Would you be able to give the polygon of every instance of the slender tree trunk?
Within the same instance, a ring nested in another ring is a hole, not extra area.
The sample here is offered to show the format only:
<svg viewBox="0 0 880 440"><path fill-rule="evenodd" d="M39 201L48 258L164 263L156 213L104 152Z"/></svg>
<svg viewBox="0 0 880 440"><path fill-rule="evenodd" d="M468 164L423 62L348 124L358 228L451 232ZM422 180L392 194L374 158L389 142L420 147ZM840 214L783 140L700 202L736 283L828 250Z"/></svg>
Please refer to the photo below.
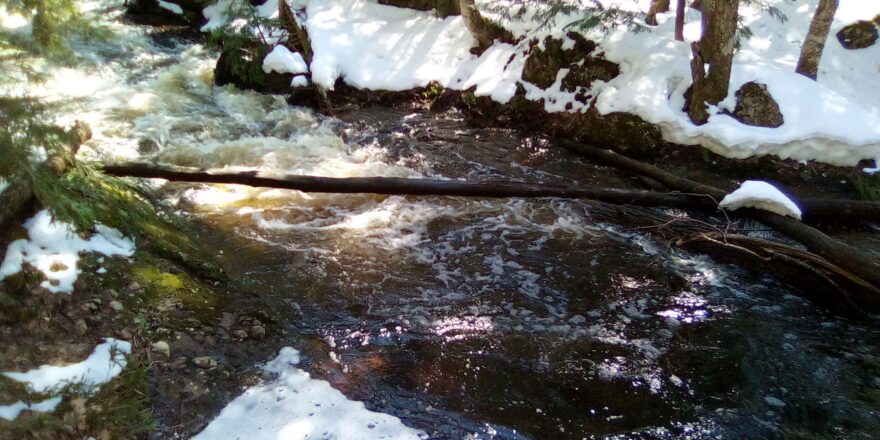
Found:
<svg viewBox="0 0 880 440"><path fill-rule="evenodd" d="M657 25L656 15L659 13L669 12L670 0L652 0L651 5L646 18L646 24L653 26Z"/></svg>
<svg viewBox="0 0 880 440"><path fill-rule="evenodd" d="M692 121L699 126L706 123L709 116L706 108L706 104L717 104L727 96L732 68L739 0L703 0L702 5L703 9L702 14L703 33L699 42L695 42L692 46L694 57L691 64L692 70L693 84L688 102L688 113Z"/></svg>
<svg viewBox="0 0 880 440"><path fill-rule="evenodd" d="M684 41L683 30L685 22L686 0L677 0L676 8L675 27L675 39L678 41Z"/></svg>
<svg viewBox="0 0 880 440"><path fill-rule="evenodd" d="M814 80L817 80L818 69L833 17L839 5L839 0L820 0L801 49L800 55L797 66L796 72Z"/></svg>

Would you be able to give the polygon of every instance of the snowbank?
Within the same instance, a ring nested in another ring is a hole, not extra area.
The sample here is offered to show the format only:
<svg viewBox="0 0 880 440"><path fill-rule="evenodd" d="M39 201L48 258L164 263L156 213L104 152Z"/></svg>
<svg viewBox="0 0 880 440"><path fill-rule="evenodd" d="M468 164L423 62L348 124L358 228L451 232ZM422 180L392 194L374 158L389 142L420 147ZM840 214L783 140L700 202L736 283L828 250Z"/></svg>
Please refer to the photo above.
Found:
<svg viewBox="0 0 880 440"><path fill-rule="evenodd" d="M853 166L860 160L880 157L880 76L880 45L860 51L845 50L834 37L834 33L857 17L870 18L880 11L880 4L868 2L842 2L834 21L821 63L818 82L810 80L794 72L802 41L809 26L817 0L795 3L778 0L770 0L789 20L782 24L765 12L746 5L741 6L741 15L754 34L735 55L728 99L714 109L708 123L699 127L692 124L682 109L684 102L683 93L690 86L689 43L700 36L699 13L690 12L683 43L673 40L674 17L671 13L658 16L659 26L645 33L614 32L600 43L607 59L621 64L621 75L602 87L596 101L597 108L601 113L629 112L660 126L665 140L686 144L700 144L721 155L740 158L769 154L797 160L816 160L836 165ZM740 123L723 111L733 111L735 91L749 80L764 83L780 107L786 123L775 129L748 126Z"/></svg>
<svg viewBox="0 0 880 440"><path fill-rule="evenodd" d="M278 375L277 379L266 384L250 388L224 408L217 418L192 439L201 440L238 438L253 440L299 439L316 438L361 439L424 439L424 433L405 426L396 417L367 410L361 402L351 401L324 381L312 379L307 373L295 367L300 361L298 350L285 346L276 358L263 366L264 370Z"/></svg>
<svg viewBox="0 0 880 440"><path fill-rule="evenodd" d="M117 230L101 225L96 226L97 233L88 239L84 239L75 234L72 225L53 220L48 210L42 210L24 224L28 232L28 239L19 239L9 244L5 257L0 267L0 281L22 270L24 263L28 263L44 274L47 279L40 285L53 293L63 292L68 293L73 292L73 285L81 271L77 267L80 252L96 252L110 256L114 255L131 256L135 249L133 241L125 237Z"/></svg>
<svg viewBox="0 0 880 440"><path fill-rule="evenodd" d="M85 360L81 362L64 366L43 365L38 368L23 373L17 372L3 372L2 375L10 379L28 384L29 391L40 393L56 391L67 385L74 384L82 384L84 392L91 393L97 392L100 386L118 376L127 364L126 355L131 354L131 346L129 342L117 340L113 338L106 338L104 343L97 345L90 356ZM11 420L17 418L20 413L25 410L41 412L52 412L62 400L62 396L57 396L35 403L19 401L10 405L0 405L0 418Z"/></svg>
<svg viewBox="0 0 880 440"><path fill-rule="evenodd" d="M842 2L834 20L816 83L793 72L799 52L818 0L799 1L767 0L766 4L779 9L788 19L782 24L757 5L741 5L740 14L753 34L735 55L729 98L712 111L708 124L695 127L683 111L683 94L690 84L690 42L700 37L700 14L694 10L688 10L684 43L673 40L674 12L658 15L659 25L639 34L619 28L604 36L591 31L585 36L600 41L599 51L621 67L621 74L607 83L596 81L591 92L600 113L628 112L659 126L665 140L685 144L700 144L723 156L741 158L767 154L798 160L816 160L837 165L855 166L862 159L880 158L880 44L858 51L845 50L833 36L841 27L857 19L869 19L880 12L880 2ZM527 19L503 23L515 35L524 38L518 46L497 43L479 57L468 52L475 43L460 17L437 18L433 13L379 5L376 0L296 0L295 6L307 9L304 24L311 38L314 57L310 67L314 83L331 90L338 78L357 88L380 90L407 90L436 82L445 87L460 90L476 87L476 93L506 104L521 84L527 91L527 99L544 100L547 112L584 111L585 105L575 100L574 94L561 90L562 73L555 83L544 91L520 79L530 40L550 35L565 39L566 24L580 17L562 15L551 28L541 28ZM749 80L764 83L779 105L786 123L774 129L743 125L725 113L734 107L733 93ZM223 0L204 10L209 22L203 29L213 29L234 0ZM649 0L609 0L603 5L646 12ZM259 8L261 16L277 9L277 0L270 0Z"/></svg>
<svg viewBox="0 0 880 440"><path fill-rule="evenodd" d="M734 210L745 207L761 209L775 213L780 215L789 216L800 220L802 214L800 209L793 201L774 186L766 182L749 180L745 182L735 191L725 196L723 200L719 203L720 207L730 210Z"/></svg>

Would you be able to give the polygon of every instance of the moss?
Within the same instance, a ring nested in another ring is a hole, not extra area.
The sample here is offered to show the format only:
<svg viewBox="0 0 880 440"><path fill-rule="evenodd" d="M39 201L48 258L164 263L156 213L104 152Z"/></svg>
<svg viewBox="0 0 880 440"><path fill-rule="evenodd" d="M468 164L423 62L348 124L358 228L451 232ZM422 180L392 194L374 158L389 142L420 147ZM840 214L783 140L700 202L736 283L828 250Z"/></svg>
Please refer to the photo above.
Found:
<svg viewBox="0 0 880 440"><path fill-rule="evenodd" d="M158 307L164 305L168 299L180 304L202 322L211 322L218 317L222 311L220 299L225 295L214 287L184 272L172 273L174 266L163 262L143 252L139 252L131 272L135 279L144 286L145 292L143 296L147 307Z"/></svg>

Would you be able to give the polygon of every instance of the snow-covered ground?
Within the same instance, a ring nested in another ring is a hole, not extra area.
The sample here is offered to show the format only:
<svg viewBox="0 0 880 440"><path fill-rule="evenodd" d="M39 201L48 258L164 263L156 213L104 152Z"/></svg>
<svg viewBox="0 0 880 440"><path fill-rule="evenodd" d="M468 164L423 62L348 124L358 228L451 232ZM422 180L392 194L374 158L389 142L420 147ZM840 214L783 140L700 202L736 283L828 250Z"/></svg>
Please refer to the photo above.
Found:
<svg viewBox="0 0 880 440"><path fill-rule="evenodd" d="M799 160L816 160L837 165L854 166L859 160L880 158L880 44L861 50L845 50L833 36L843 26L859 19L869 19L880 12L880 1L842 1L833 23L816 83L794 72L801 45L818 1L767 0L766 4L780 10L788 20L780 22L765 10L753 5L741 5L740 15L753 34L736 53L729 98L713 110L708 124L695 127L683 111L683 93L690 84L689 43L700 36L700 12L688 10L684 43L673 40L674 12L659 15L659 25L639 34L619 28L605 35L586 30L587 37L600 41L599 51L621 66L621 74L607 83L594 82L592 94L599 112L629 112L660 126L666 141L702 145L715 152L735 159L768 154ZM586 106L574 100L574 94L561 90L561 79L544 91L520 79L530 39L551 35L564 39L565 25L579 17L561 16L547 29L528 21L502 23L523 40L518 46L498 42L478 58L468 51L475 43L460 17L437 18L435 14L380 5L374 0L297 0L290 2L293 8L305 8L306 16L303 22L311 37L314 54L311 69L313 82L330 89L338 78L361 89L404 90L436 82L445 87L461 90L476 87L477 96L490 96L503 104L511 99L519 83L527 89L529 99L544 99L547 112L582 111ZM733 93L746 81L764 82L780 106L786 123L775 129L743 125L723 112L734 107ZM223 11L237 0L222 0L204 11L211 20L206 30L221 25ZM633 10L647 11L649 0L609 0L602 4ZM258 10L267 17L276 14L277 0L270 0ZM500 0L480 0L478 4L496 3Z"/></svg>
<svg viewBox="0 0 880 440"><path fill-rule="evenodd" d="M56 391L67 385L78 384L82 386L82 390L87 393L97 392L100 387L120 374L127 364L127 355L131 353L131 346L129 342L117 340L113 338L106 338L104 342L96 346L91 355L85 361L64 366L42 365L38 368L25 372L3 372L2 375L10 379L27 384L29 391L39 393L44 393ZM52 412L62 400L61 396L54 397L35 403L21 401L8 405L0 405L0 418L11 420L15 419L21 411L28 410L40 412Z"/></svg>
<svg viewBox="0 0 880 440"><path fill-rule="evenodd" d="M28 239L19 239L9 244L4 260L0 264L0 281L21 271L24 263L28 263L44 274L47 279L40 285L53 293L69 293L73 291L73 285L81 271L77 266L80 252L95 252L110 256L114 255L131 256L136 248L132 240L124 237L118 230L101 225L96 225L97 233L88 239L84 239L78 236L71 225L53 219L48 210L42 210L24 224L28 232Z"/></svg>
<svg viewBox="0 0 880 440"><path fill-rule="evenodd" d="M299 352L291 347L281 348L278 356L264 365L262 370L279 375L276 379L265 384L253 387L227 405L222 411L194 440L230 439L271 440L282 439L293 440L318 438L359 440L376 439L402 440L407 439L417 440L426 437L423 432L404 426L400 420L392 416L367 410L362 403L349 400L327 382L314 379L296 366L300 361Z"/></svg>

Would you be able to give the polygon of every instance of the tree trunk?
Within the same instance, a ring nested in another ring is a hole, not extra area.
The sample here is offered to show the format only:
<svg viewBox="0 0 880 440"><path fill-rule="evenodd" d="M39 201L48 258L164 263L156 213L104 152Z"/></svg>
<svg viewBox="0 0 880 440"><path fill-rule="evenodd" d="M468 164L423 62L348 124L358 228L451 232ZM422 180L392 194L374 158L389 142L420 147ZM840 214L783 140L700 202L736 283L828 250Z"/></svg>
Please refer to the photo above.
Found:
<svg viewBox="0 0 880 440"><path fill-rule="evenodd" d="M820 0L801 49L796 72L814 80L817 80L818 69L833 17L839 5L839 0Z"/></svg>
<svg viewBox="0 0 880 440"><path fill-rule="evenodd" d="M703 195L658 192L595 187L582 187L537 183L502 181L490 181L472 182L468 181L375 177L338 178L314 176L276 174L254 171L205 170L197 168L166 165L157 165L133 162L104 165L104 172L109 175L148 178L160 178L168 180L207 183L238 184L260 187L278 188L318 193L366 193L392 195L413 195L456 196L497 198L516 197L551 197L592 199L609 203L643 206L657 206L714 211L718 208L711 197Z"/></svg>
<svg viewBox="0 0 880 440"><path fill-rule="evenodd" d="M646 24L653 26L657 25L656 15L659 13L664 13L669 11L670 4L670 0L652 0L651 5L646 18Z"/></svg>
<svg viewBox="0 0 880 440"><path fill-rule="evenodd" d="M691 120L698 125L706 124L709 116L706 108L706 104L717 104L727 96L732 68L739 0L704 0L702 16L703 31L700 41L693 44L694 58L691 65L693 81L687 105L687 110Z"/></svg>
<svg viewBox="0 0 880 440"><path fill-rule="evenodd" d="M683 30L685 22L686 2L688 0L677 0L676 8L675 27L675 39L678 41L684 41Z"/></svg>

